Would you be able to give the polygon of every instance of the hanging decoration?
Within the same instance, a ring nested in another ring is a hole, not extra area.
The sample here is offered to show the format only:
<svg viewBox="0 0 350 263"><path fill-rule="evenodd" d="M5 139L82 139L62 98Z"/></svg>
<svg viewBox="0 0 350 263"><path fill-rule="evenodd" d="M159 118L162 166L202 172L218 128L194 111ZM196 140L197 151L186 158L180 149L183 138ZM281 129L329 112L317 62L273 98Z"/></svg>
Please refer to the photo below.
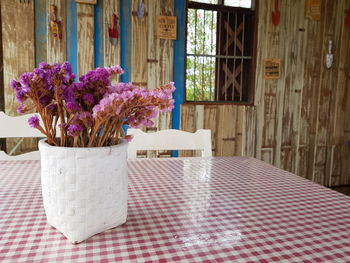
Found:
<svg viewBox="0 0 350 263"><path fill-rule="evenodd" d="M275 9L272 13L272 21L273 25L278 25L280 22L280 17L279 4L279 0L275 0Z"/></svg>
<svg viewBox="0 0 350 263"><path fill-rule="evenodd" d="M51 5L50 8L50 30L52 35L54 39L60 40L62 39L61 26L61 20L60 22L57 18L57 8L55 5Z"/></svg>
<svg viewBox="0 0 350 263"><path fill-rule="evenodd" d="M350 5L349 3L349 7L347 11L347 15L345 19L345 25L346 27L350 27Z"/></svg>
<svg viewBox="0 0 350 263"><path fill-rule="evenodd" d="M138 18L143 18L145 14L144 15L145 11L145 7L144 0L140 0L138 1L138 5L137 14Z"/></svg>
<svg viewBox="0 0 350 263"><path fill-rule="evenodd" d="M328 69L332 67L333 61L332 46L332 40L329 40L328 43L328 53L326 55L326 68Z"/></svg>
<svg viewBox="0 0 350 263"><path fill-rule="evenodd" d="M112 26L108 28L109 32L109 39L112 45L117 45L118 43L119 33L118 29L117 16L114 12L112 15Z"/></svg>

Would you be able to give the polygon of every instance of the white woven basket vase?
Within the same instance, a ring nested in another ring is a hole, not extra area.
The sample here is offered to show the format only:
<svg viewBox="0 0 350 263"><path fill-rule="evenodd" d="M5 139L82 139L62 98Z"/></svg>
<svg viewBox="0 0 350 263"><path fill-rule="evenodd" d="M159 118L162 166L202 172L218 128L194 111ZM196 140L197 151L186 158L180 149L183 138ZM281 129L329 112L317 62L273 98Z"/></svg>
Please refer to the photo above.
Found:
<svg viewBox="0 0 350 263"><path fill-rule="evenodd" d="M127 142L123 141L118 145L106 147L86 148L60 147L51 146L42 140L38 142L41 155L41 177L43 200L48 224L56 228L73 243L78 243L83 241L96 234L117 226L126 222L127 214L128 181L127 174Z"/></svg>

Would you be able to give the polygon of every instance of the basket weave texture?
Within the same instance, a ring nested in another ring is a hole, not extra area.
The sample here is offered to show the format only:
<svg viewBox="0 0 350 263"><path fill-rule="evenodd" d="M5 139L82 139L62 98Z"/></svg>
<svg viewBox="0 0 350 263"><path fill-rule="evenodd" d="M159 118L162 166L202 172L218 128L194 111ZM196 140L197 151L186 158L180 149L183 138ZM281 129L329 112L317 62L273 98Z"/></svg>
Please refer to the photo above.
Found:
<svg viewBox="0 0 350 263"><path fill-rule="evenodd" d="M127 142L124 141L116 146L89 148L58 147L49 145L42 140L38 142L41 155L41 177L43 200L48 224L56 228L73 243L78 243L83 241L96 234L117 226L126 222L127 214L128 181L127 174Z"/></svg>

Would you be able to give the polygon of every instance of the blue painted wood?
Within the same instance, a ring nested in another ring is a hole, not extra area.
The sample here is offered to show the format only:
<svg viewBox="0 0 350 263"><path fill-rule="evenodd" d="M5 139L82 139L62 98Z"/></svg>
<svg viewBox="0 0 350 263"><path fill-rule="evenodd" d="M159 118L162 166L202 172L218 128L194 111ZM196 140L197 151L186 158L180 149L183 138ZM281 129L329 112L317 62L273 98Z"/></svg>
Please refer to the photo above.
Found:
<svg viewBox="0 0 350 263"><path fill-rule="evenodd" d="M132 41L132 23L131 19L132 5L132 0L120 0L120 37L121 45L120 50L121 66L125 72L121 77L121 82L130 82L131 67L131 63Z"/></svg>
<svg viewBox="0 0 350 263"><path fill-rule="evenodd" d="M95 67L103 67L104 65L104 58L103 54L104 50L104 41L103 43L104 29L105 31L103 20L103 0L98 0L97 3L98 4L94 6L94 55L95 53L94 59L95 59L94 63Z"/></svg>
<svg viewBox="0 0 350 263"><path fill-rule="evenodd" d="M186 10L186 0L174 0L174 14L177 18L177 38L174 42L174 58L173 73L176 90L173 95L175 100L175 107L172 113L172 129L180 129L180 105L184 103L185 95L185 59L186 51L185 49L186 45L186 41L185 37L186 33L186 16L185 18Z"/></svg>
<svg viewBox="0 0 350 263"><path fill-rule="evenodd" d="M77 6L75 0L67 0L67 21L66 25L67 39L67 60L71 63L73 71L73 72L77 73L78 71L78 54L77 45L78 41L77 36Z"/></svg>
<svg viewBox="0 0 350 263"><path fill-rule="evenodd" d="M35 0L34 2L35 18L35 64L37 67L39 63L47 60L47 32L48 34L47 26L47 22L46 1L44 0Z"/></svg>
<svg viewBox="0 0 350 263"><path fill-rule="evenodd" d="M177 38L174 42L174 56L173 73L175 85L176 89L173 95L175 101L174 106L175 106L172 112L172 129L180 129L180 105L184 103L185 95L185 61L186 51L185 49L186 45L186 41L185 37L186 33L186 16L185 18L186 10L186 0L174 0L174 14L177 18ZM178 151L172 151L171 157L178 157Z"/></svg>

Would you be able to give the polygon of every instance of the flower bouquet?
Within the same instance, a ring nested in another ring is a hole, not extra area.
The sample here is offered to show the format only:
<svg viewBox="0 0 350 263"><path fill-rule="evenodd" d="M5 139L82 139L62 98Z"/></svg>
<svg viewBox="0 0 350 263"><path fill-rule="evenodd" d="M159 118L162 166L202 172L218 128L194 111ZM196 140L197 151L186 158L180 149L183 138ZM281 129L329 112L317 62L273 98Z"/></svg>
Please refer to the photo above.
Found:
<svg viewBox="0 0 350 263"><path fill-rule="evenodd" d="M57 64L50 65L44 62L31 72L22 74L19 81L13 80L11 85L20 104L18 111L22 113L34 110L39 113L41 120L36 116L29 119L29 125L40 130L47 138L38 142L41 158L41 179L44 207L48 223L62 233L73 243L78 243L96 234L125 223L127 218L127 199L128 193L127 170L127 141L131 139L123 133L123 125L134 127L154 125L151 119L156 116L159 111L164 112L170 111L173 107L174 101L171 95L175 89L173 82L152 90L136 87L130 83L119 83L112 85L109 79L114 75L123 73L122 69L118 66L106 68L97 68L80 77L78 82L74 82L75 76L69 63Z"/></svg>
<svg viewBox="0 0 350 263"><path fill-rule="evenodd" d="M136 87L130 83L119 83L112 85L109 79L114 75L123 73L122 68L118 66L106 68L97 68L80 77L78 83L74 82L75 76L69 63L57 64L50 65L42 61L39 66L31 72L25 73L20 76L20 81L12 80L11 85L15 92L17 101L22 104L18 107L18 113L24 113L34 109L41 116L42 124L37 116L28 120L30 126L39 129L46 137L49 145L72 147L97 147L114 145L118 144L120 138L130 139L124 134L122 126L126 124L136 128L141 125L150 126L154 125L151 119L157 115L159 111L165 112L172 111L174 102L171 95L175 89L173 82L152 90ZM60 133L60 140L56 139L58 125ZM29 99L32 104L25 104Z"/></svg>

